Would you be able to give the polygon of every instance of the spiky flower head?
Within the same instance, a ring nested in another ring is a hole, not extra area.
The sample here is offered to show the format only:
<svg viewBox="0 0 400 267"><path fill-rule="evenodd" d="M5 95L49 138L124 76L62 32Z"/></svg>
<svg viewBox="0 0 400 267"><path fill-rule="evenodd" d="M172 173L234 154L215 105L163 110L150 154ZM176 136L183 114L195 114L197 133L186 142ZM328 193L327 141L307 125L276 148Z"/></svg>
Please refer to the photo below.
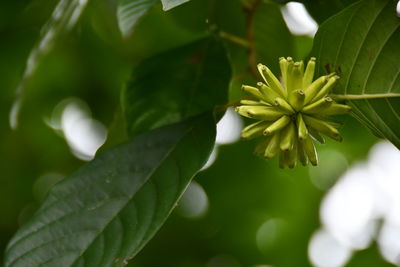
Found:
<svg viewBox="0 0 400 267"><path fill-rule="evenodd" d="M279 61L281 72L281 81L274 75L269 68L261 64L257 66L264 81L257 83L257 87L243 85L242 89L251 95L252 99L241 100L240 105L235 108L240 115L259 121L244 128L242 132L242 138L249 139L261 136L265 136L255 149L255 153L262 154L267 160L278 154L280 155L280 168L294 168L298 160L305 166L310 162L315 166L318 162L314 141L325 143L324 139L320 134L327 136L337 141L341 141L342 139L337 129L340 125L328 120L328 116L348 113L351 108L346 105L336 103L332 98L328 96L339 77L334 72L314 80L315 58L310 58L305 69L303 61L295 62L290 57L286 58L281 57Z"/></svg>

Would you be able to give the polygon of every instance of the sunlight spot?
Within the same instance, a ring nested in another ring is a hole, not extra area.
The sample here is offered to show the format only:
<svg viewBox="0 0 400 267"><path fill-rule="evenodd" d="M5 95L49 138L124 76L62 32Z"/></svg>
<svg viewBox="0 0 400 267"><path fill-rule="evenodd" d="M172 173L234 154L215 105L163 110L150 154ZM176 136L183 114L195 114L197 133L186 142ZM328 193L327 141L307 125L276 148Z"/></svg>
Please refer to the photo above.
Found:
<svg viewBox="0 0 400 267"><path fill-rule="evenodd" d="M397 16L400 17L400 1L398 1L396 9Z"/></svg>
<svg viewBox="0 0 400 267"><path fill-rule="evenodd" d="M303 4L296 2L288 2L282 9L282 13L285 21L290 31L295 35L307 35L313 37L318 29L318 25L315 21L310 15Z"/></svg>
<svg viewBox="0 0 400 267"><path fill-rule="evenodd" d="M66 99L62 101L55 107L51 118L45 120L48 125L55 130L62 133L66 140L73 154L78 158L82 160L88 161L94 158L96 152L104 143L107 137L107 129L102 123L96 120L92 119L90 109L84 101L74 98Z"/></svg>
<svg viewBox="0 0 400 267"><path fill-rule="evenodd" d="M381 230L378 240L379 248L382 255L386 260L394 264L399 264L400 262L400 225L395 225L388 223L384 223L384 224Z"/></svg>
<svg viewBox="0 0 400 267"><path fill-rule="evenodd" d="M380 142L371 149L369 160L369 164L372 178L376 185L374 187L378 194L376 198L380 214L384 219L400 226L400 203L400 164L399 166L400 158L400 151L389 142Z"/></svg>
<svg viewBox="0 0 400 267"><path fill-rule="evenodd" d="M367 248L375 238L377 241L381 253L386 260L393 263L398 264L400 260L400 175L400 151L389 142L385 141L373 146L370 151L368 160L362 163L357 163L344 173L339 180L326 195L321 205L321 220L325 230L338 242L343 246L357 250Z"/></svg>
<svg viewBox="0 0 400 267"><path fill-rule="evenodd" d="M369 178L365 173L366 164L358 164L344 174L341 179L327 195L321 205L321 220L334 237L344 244L352 248L361 249L367 247L372 237L370 233L365 232L370 229L369 221L374 217L374 191Z"/></svg>
<svg viewBox="0 0 400 267"><path fill-rule="evenodd" d="M207 213L209 204L208 197L205 191L201 185L194 181L193 180L183 195L176 209L177 213L183 217L193 219L201 218Z"/></svg>
<svg viewBox="0 0 400 267"><path fill-rule="evenodd" d="M319 166L309 166L309 172L312 183L318 188L322 190L326 190L333 186L341 174L346 170L348 166L348 162L346 158L340 152L333 150L324 150L319 153Z"/></svg>
<svg viewBox="0 0 400 267"><path fill-rule="evenodd" d="M312 237L309 244L308 253L310 260L314 266L321 267L337 267L344 266L350 258L352 253L350 249L343 246L332 236L327 231L323 230L317 230Z"/></svg>
<svg viewBox="0 0 400 267"><path fill-rule="evenodd" d="M209 260L206 265L206 267L241 267L241 265L233 256L229 255L217 255Z"/></svg>
<svg viewBox="0 0 400 267"><path fill-rule="evenodd" d="M16 130L18 126L18 115L19 111L21 108L21 99L17 99L12 105L9 115L9 122L11 129Z"/></svg>
<svg viewBox="0 0 400 267"><path fill-rule="evenodd" d="M257 231L256 236L256 240L257 246L259 250L265 253L266 252L273 247L279 238L282 234L285 222L281 219L275 218L268 220L261 225Z"/></svg>
<svg viewBox="0 0 400 267"><path fill-rule="evenodd" d="M218 147L219 146L215 145L206 163L205 164L200 170L201 171L208 169L215 161L217 157L218 153Z"/></svg>
<svg viewBox="0 0 400 267"><path fill-rule="evenodd" d="M217 127L217 132L216 143L220 145L233 143L239 140L243 126L243 123L240 117L233 109L234 108L228 108L225 113L221 120L218 122Z"/></svg>

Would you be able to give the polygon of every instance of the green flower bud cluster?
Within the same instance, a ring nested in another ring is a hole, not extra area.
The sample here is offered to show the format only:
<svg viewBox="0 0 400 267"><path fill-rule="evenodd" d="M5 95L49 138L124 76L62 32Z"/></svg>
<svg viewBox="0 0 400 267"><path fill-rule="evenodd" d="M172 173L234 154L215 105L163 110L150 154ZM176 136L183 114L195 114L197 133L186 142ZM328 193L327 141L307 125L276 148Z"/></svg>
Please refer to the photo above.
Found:
<svg viewBox="0 0 400 267"><path fill-rule="evenodd" d="M303 61L295 62L290 57L286 58L281 57L279 61L281 72L281 81L274 75L269 68L261 64L257 65L264 82L257 83L257 87L243 85L242 89L250 95L251 99L242 100L235 110L241 115L259 121L244 128L242 132L242 138L249 139L261 136L266 136L256 147L255 153L263 155L267 160L278 154L280 155L280 168L295 167L298 159L305 167L309 162L315 166L318 162L314 141L323 144L325 141L321 134L340 142L342 139L337 129L340 125L328 120L328 116L348 113L351 108L346 105L336 103L333 99L328 96L339 78L334 72L314 80L315 64L315 58L311 58L305 67Z"/></svg>

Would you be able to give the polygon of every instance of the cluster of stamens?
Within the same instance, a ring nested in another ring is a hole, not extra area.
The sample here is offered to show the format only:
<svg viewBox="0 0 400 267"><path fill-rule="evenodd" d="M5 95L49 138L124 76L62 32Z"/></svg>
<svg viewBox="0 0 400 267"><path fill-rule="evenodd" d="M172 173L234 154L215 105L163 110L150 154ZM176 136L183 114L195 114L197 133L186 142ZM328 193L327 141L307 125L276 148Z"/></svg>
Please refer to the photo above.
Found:
<svg viewBox="0 0 400 267"><path fill-rule="evenodd" d="M279 61L281 72L281 81L274 75L269 68L261 64L257 66L264 81L257 83L257 87L243 85L242 87L252 98L240 100L240 105L235 108L240 115L259 121L244 128L242 132L242 138L249 139L261 136L266 136L256 147L255 153L263 155L267 160L280 153L280 168L294 168L298 159L305 166L310 162L315 166L318 162L314 141L321 143L326 142L320 133L340 142L342 139L337 129L341 125L327 120L327 116L348 113L351 108L346 105L336 103L332 98L328 96L339 78L334 72L313 80L315 69L315 58L311 58L305 67L303 61L295 62L290 57L286 58L281 57Z"/></svg>

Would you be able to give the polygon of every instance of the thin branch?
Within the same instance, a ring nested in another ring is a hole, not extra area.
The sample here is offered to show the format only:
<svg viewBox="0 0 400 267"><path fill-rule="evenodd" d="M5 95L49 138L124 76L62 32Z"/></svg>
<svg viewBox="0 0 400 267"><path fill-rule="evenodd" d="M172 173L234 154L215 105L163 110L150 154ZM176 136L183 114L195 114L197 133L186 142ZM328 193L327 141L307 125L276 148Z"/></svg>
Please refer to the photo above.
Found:
<svg viewBox="0 0 400 267"><path fill-rule="evenodd" d="M229 33L222 31L219 34L221 37L230 41L233 43L237 44L246 48L250 48L250 43L248 41L244 39Z"/></svg>
<svg viewBox="0 0 400 267"><path fill-rule="evenodd" d="M244 8L247 13L247 21L246 30L247 38L249 43L248 58L248 66L249 72L253 74L255 78L259 76L258 75L256 68L256 56L254 36L254 21L257 8L261 2L261 0L256 0L250 5L248 5L244 7Z"/></svg>

